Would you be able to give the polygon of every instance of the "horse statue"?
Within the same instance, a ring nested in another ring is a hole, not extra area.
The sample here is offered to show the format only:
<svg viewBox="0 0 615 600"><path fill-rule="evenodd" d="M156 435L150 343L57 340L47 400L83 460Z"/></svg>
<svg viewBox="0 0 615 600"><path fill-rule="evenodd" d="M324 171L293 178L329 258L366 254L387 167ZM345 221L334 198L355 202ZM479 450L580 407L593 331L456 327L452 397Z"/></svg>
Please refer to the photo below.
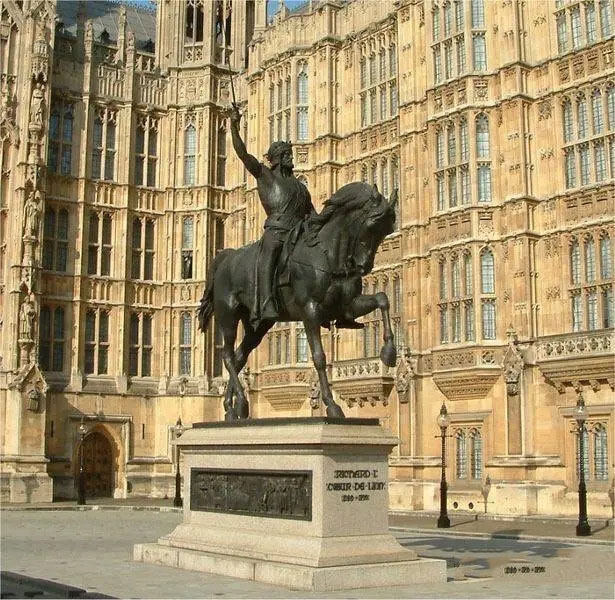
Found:
<svg viewBox="0 0 615 600"><path fill-rule="evenodd" d="M279 321L303 321L314 365L318 374L322 399L329 417L345 417L341 407L335 403L326 374L326 359L323 349L320 331L321 326L329 326L332 321L350 322L379 308L383 322L383 346L379 355L384 364L393 367L396 363L396 350L390 321L388 296L382 292L371 295L362 294L362 277L372 271L376 252L384 237L394 231L397 190L392 193L390 202L371 184L355 182L343 186L326 201L320 214L310 216L300 224L293 243L278 265L277 305ZM223 336L222 358L230 378L224 398L225 421L249 418L249 405L238 377L249 356L276 321L262 320L255 324L250 320L255 290L255 267L259 251L259 242L236 249L224 249L217 254L208 273L206 286L198 311L199 327L204 332L213 313ZM245 335L235 351L238 325L241 320Z"/></svg>

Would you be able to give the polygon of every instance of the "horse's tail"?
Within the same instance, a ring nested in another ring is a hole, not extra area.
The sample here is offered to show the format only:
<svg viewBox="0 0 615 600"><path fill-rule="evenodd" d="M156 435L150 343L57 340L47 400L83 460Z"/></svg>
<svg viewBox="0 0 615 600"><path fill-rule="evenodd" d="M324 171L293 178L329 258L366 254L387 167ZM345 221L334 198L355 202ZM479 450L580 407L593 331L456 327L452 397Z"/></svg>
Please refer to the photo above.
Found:
<svg viewBox="0 0 615 600"><path fill-rule="evenodd" d="M222 262L222 260L232 249L226 249L219 252L215 257L208 273L206 285L199 307L197 310L197 316L200 330L204 332L214 311L213 297L214 289L214 276L217 269Z"/></svg>

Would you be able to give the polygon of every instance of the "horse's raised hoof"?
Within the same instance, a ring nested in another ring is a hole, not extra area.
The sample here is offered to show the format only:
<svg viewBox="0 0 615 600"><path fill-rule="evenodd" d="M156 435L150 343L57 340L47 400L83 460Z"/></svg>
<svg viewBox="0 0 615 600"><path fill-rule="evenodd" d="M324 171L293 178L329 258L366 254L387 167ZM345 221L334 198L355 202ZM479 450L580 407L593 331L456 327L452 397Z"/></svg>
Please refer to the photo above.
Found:
<svg viewBox="0 0 615 600"><path fill-rule="evenodd" d="M234 409L239 419L249 419L249 405L248 401L244 398L243 399L237 398L235 402Z"/></svg>
<svg viewBox="0 0 615 600"><path fill-rule="evenodd" d="M394 367L396 364L396 349L394 343L385 343L382 349L380 354L380 358L383 363L389 367Z"/></svg>
<svg viewBox="0 0 615 600"><path fill-rule="evenodd" d="M344 412L343 411L340 406L335 403L333 403L327 406L327 417L341 418L345 418Z"/></svg>

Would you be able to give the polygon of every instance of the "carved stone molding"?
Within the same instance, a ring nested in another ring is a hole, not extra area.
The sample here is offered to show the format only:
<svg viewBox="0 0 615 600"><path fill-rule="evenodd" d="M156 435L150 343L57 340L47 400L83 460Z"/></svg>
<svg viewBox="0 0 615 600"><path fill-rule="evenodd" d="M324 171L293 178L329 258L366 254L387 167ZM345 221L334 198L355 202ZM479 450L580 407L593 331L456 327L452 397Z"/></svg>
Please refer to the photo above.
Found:
<svg viewBox="0 0 615 600"><path fill-rule="evenodd" d="M434 381L442 393L451 401L458 400L480 399L485 397L491 390L496 381L500 378L501 372L500 367L476 367L467 369L445 372L434 372L433 377Z"/></svg>
<svg viewBox="0 0 615 600"><path fill-rule="evenodd" d="M571 386L577 390L581 390L585 386L590 386L597 391L602 383L607 383L613 390L615 386L615 373L613 367L613 349L615 345L615 333L611 330L593 332L575 333L548 337L540 339L536 344L537 364L547 379L552 382L560 393L564 393L567 386Z"/></svg>

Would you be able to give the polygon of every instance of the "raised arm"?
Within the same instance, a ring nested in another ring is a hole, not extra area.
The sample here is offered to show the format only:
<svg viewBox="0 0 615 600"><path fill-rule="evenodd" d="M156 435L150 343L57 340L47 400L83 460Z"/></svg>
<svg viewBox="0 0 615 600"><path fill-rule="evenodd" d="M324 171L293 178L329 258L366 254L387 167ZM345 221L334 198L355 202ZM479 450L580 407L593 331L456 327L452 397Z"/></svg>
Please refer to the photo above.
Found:
<svg viewBox="0 0 615 600"><path fill-rule="evenodd" d="M257 179L262 173L262 165L255 157L249 154L239 132L239 126L241 119L241 115L236 105L233 105L230 119L231 121L231 130L233 147L237 155L251 174Z"/></svg>

